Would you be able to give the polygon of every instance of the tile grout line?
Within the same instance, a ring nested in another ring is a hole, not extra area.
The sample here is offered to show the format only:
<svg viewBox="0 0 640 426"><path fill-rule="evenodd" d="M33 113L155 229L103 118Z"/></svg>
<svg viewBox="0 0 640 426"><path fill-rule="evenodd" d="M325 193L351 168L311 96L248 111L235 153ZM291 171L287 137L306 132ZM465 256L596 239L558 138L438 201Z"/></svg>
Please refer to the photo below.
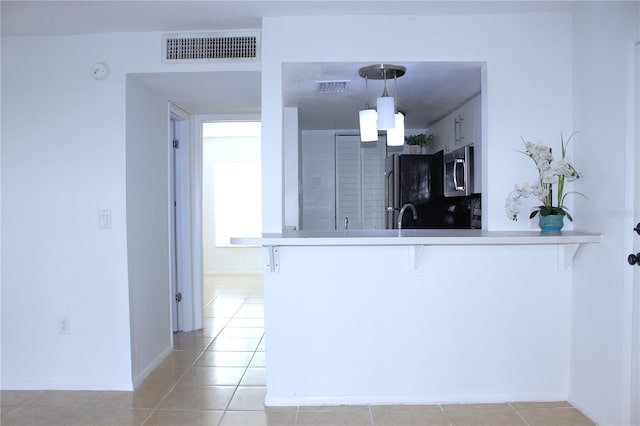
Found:
<svg viewBox="0 0 640 426"><path fill-rule="evenodd" d="M445 409L444 408L443 404L438 404L442 413L445 417L447 421L449 426L453 426L453 424Z"/></svg>
<svg viewBox="0 0 640 426"><path fill-rule="evenodd" d="M299 410L300 406L298 405L297 404L296 409L294 421L295 426L298 426L299 412Z"/></svg>
<svg viewBox="0 0 640 426"><path fill-rule="evenodd" d="M232 402L243 379L247 373L247 371L253 360L258 349L259 345L262 340L264 336L264 331L263 333L263 337L259 340L258 344L254 350L252 355L247 364L243 373L239 379L237 384L228 402L218 423L218 426L221 425L225 418ZM235 316L246 303L247 297L238 310L236 312L229 322L236 317ZM224 326L220 333L225 329L226 329L228 325Z"/></svg>
<svg viewBox="0 0 640 426"><path fill-rule="evenodd" d="M228 321L225 325L202 350L199 350L200 354L192 361L182 375L179 376L167 392L159 401L149 414L140 425L144 426L146 424L154 413L159 410L160 405L165 401L168 396L176 387L182 378L188 373L191 368L193 368L202 357L207 350L213 343L222 331L227 327ZM205 307L214 302L217 296L205 305ZM224 417L224 413L221 419ZM175 347L173 350L175 351ZM235 395L235 389L234 392Z"/></svg>
<svg viewBox="0 0 640 426"><path fill-rule="evenodd" d="M183 373L178 377L172 385L164 396L160 399L156 405L142 423L141 425L144 426L151 416L158 410L160 406L166 399L171 392L175 389L177 385L180 381L189 371L197 362L202 356L204 354L204 350L200 351L200 355L196 357Z"/></svg>
<svg viewBox="0 0 640 426"><path fill-rule="evenodd" d="M219 420L217 424L220 425L224 420L226 416L229 407L236 393L242 379L246 373L249 364L248 363L243 373L239 379L237 384L234 389L234 390L225 407L222 411L222 415ZM248 297L245 297L243 301L235 311L234 313L216 336L216 338L227 328L229 324L235 317L239 311L245 303ZM207 349L212 345L215 339L207 346ZM219 295L211 301L213 302Z"/></svg>
<svg viewBox="0 0 640 426"><path fill-rule="evenodd" d="M508 404L516 413L522 420L527 426L531 426L530 425L528 422L519 412L512 404L510 401Z"/></svg>
<svg viewBox="0 0 640 426"><path fill-rule="evenodd" d="M8 409L8 411L2 414L6 415L20 408L29 408L28 404L39 396L47 390L40 389L38 390L24 390L27 392L32 392L35 394L29 396L26 400L23 401L19 404L11 406L4 406L5 409ZM0 396L0 407L2 407L1 400ZM1 418L0 420L0 426L2 423ZM0 394L1 395L2 390ZM84 411L84 406L83 409Z"/></svg>

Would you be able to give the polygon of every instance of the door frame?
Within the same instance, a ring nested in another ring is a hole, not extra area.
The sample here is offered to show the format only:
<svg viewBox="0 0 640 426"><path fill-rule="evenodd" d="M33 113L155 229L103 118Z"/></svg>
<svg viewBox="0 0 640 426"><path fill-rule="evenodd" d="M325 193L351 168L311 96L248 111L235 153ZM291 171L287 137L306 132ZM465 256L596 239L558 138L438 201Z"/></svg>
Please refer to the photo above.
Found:
<svg viewBox="0 0 640 426"><path fill-rule="evenodd" d="M172 239L171 262L171 293L172 331L191 331L203 328L203 291L201 233L200 197L198 184L201 174L201 167L198 160L197 133L193 131L193 119L190 113L170 102L170 130L175 128L175 133L180 142L178 149L173 148L174 131L170 131L171 167L170 200L176 200L175 219L171 221L171 234L176 236ZM182 293L182 301L178 304L175 299L176 292ZM171 217L174 218L174 207L169 205Z"/></svg>
<svg viewBox="0 0 640 426"><path fill-rule="evenodd" d="M624 235L624 246L629 250L625 253L640 253L640 236L633 230L640 221L640 40L630 46L630 58L628 64L629 76L628 81L627 114L626 121L627 125L626 154L625 166L626 170L625 179L628 183L625 196ZM623 294L623 307L624 311L622 359L622 399L621 403L622 415L621 419L623 424L640 426L640 268L636 266L630 266L625 259L625 286Z"/></svg>
<svg viewBox="0 0 640 426"><path fill-rule="evenodd" d="M630 397L629 408L630 424L640 426L640 268L634 267L631 293L632 309L631 315L630 362ZM634 44L633 59L633 88L631 99L632 104L630 109L633 115L631 129L633 134L631 138L634 150L633 181L633 220L633 226L640 222L640 40ZM640 236L635 235L633 245L633 253L640 253Z"/></svg>

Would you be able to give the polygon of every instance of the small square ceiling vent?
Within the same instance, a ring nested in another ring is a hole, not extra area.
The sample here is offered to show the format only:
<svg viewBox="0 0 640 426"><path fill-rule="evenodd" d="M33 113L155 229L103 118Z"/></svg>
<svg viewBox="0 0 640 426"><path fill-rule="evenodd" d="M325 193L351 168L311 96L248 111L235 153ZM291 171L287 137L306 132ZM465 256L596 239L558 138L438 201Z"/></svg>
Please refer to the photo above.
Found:
<svg viewBox="0 0 640 426"><path fill-rule="evenodd" d="M260 33L256 31L244 31L241 32L175 33L163 35L163 61L168 63L202 61L230 61L247 60L254 61L259 59L260 45Z"/></svg>
<svg viewBox="0 0 640 426"><path fill-rule="evenodd" d="M316 81L316 93L321 94L336 94L346 92L348 84L351 80L334 80L330 81Z"/></svg>

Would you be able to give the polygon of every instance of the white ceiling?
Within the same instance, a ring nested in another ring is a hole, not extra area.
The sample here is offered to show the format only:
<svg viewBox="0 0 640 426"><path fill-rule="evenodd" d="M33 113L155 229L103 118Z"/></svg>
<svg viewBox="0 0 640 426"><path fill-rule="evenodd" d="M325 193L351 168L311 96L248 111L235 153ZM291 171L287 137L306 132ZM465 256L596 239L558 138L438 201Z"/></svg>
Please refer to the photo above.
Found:
<svg viewBox="0 0 640 426"><path fill-rule="evenodd" d="M1 0L0 5L2 36L23 35L51 35L151 31L189 31L243 29L259 29L264 16L363 15L426 15L536 12L571 9L573 1L406 1L358 0L320 1L314 0L288 1L55 1ZM300 123L303 128L357 128L357 111L364 106L364 81L356 72L365 63L331 63L327 64L286 64L285 69L285 92L283 98L286 106L300 107ZM209 73L180 73L142 74L138 77L188 111L197 114L237 114L260 113L260 72L213 72ZM406 112L407 127L424 127L480 90L480 63L396 63L407 67L407 74L398 80L398 106ZM349 80L348 91L339 95L319 95L315 93L316 82L325 80ZM371 104L382 91L370 80L369 97Z"/></svg>
<svg viewBox="0 0 640 426"><path fill-rule="evenodd" d="M217 71L215 72L177 72L138 74L134 75L148 86L161 93L184 110L194 114L259 114L261 110L261 73L257 71Z"/></svg>

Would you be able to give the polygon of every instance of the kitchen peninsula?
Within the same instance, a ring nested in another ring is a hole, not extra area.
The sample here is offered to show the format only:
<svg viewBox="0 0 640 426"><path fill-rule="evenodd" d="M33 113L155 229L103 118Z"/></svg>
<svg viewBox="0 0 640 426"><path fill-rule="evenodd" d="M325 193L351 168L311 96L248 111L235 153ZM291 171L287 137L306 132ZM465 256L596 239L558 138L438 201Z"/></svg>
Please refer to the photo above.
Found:
<svg viewBox="0 0 640 426"><path fill-rule="evenodd" d="M232 239L232 244L264 246L264 277L267 377L266 405L389 404L566 400L568 393L571 308L571 261L579 247L602 241L600 235L569 230L558 236L543 236L535 231L506 232L475 230L353 230L345 231L295 231Z"/></svg>

